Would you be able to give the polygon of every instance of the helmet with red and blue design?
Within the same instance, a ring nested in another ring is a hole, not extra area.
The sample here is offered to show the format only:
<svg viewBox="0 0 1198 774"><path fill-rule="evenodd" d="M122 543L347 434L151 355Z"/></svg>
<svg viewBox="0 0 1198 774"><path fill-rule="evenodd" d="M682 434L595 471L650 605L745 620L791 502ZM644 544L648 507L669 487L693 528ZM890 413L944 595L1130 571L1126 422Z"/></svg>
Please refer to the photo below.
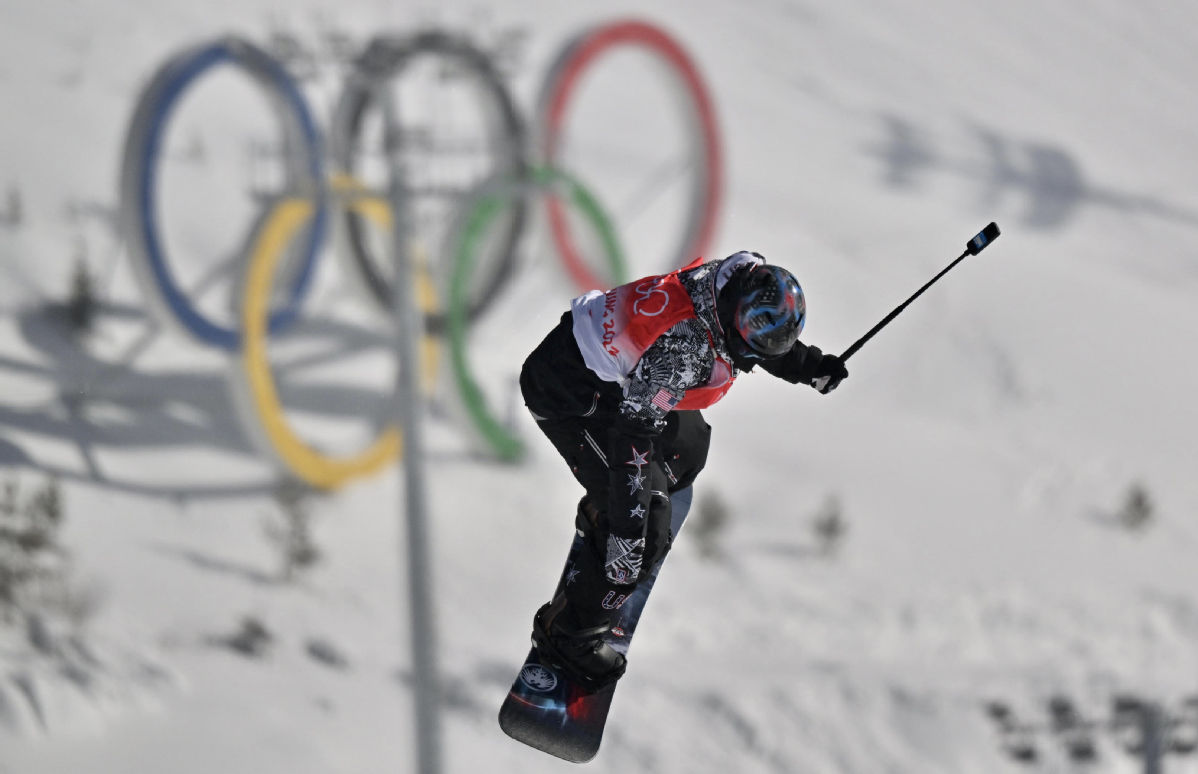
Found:
<svg viewBox="0 0 1198 774"><path fill-rule="evenodd" d="M753 267L746 278L738 286L738 297L734 299L732 325L740 341L729 342L738 355L755 359L777 357L789 351L798 339L805 323L806 305L802 289L794 275L784 268L774 265L760 264Z"/></svg>

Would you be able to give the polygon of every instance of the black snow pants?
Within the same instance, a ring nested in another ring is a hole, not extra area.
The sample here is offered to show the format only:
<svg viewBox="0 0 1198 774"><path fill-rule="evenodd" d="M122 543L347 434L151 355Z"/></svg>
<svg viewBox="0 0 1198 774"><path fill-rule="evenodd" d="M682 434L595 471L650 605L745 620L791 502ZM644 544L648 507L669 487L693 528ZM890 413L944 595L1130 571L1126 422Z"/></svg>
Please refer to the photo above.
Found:
<svg viewBox="0 0 1198 774"><path fill-rule="evenodd" d="M579 625L591 625L608 619L634 587L609 582L603 569L607 542L605 524L610 483L607 458L608 434L623 396L619 385L601 380L586 367L572 334L572 316L568 312L527 359L521 372L521 388L527 407L585 492L577 507L575 526L584 533L589 549L572 569L574 579L565 587L571 614ZM654 493L647 518L645 564L647 569L664 557L671 544L669 495L691 486L707 461L711 429L699 411L674 411L667 415L667 424L655 446L654 476L647 484ZM646 570L639 580L650 576Z"/></svg>

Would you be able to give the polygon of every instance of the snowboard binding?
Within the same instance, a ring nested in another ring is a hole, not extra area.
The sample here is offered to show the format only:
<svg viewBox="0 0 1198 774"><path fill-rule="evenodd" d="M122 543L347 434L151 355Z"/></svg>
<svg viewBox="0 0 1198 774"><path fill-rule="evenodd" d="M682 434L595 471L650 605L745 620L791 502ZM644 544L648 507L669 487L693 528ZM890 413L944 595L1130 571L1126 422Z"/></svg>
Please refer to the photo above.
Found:
<svg viewBox="0 0 1198 774"><path fill-rule="evenodd" d="M561 595L541 607L535 615L532 640L542 663L564 673L588 692L595 692L615 683L626 671L626 658L605 642L604 637L611 629L610 623L584 628L574 628L566 625L562 619L566 606L566 596Z"/></svg>

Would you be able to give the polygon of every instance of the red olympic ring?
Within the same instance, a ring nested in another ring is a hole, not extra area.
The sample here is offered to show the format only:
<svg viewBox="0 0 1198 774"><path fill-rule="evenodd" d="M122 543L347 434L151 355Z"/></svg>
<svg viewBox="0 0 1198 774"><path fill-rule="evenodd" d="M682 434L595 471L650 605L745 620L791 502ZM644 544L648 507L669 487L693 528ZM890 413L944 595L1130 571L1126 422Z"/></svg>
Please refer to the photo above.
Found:
<svg viewBox="0 0 1198 774"><path fill-rule="evenodd" d="M582 33L564 49L543 87L540 111L542 152L546 166L557 166L563 117L570 97L583 71L602 55L618 46L627 45L645 48L665 59L681 77L694 107L703 148L704 178L693 202L692 215L685 241L671 260L673 269L684 265L704 253L713 238L723 179L720 137L713 103L694 64L681 45L659 28L641 21L625 20L599 26ZM570 275L581 290L604 287L605 283L591 272L572 238L564 207L558 197L548 196L546 202L552 236Z"/></svg>

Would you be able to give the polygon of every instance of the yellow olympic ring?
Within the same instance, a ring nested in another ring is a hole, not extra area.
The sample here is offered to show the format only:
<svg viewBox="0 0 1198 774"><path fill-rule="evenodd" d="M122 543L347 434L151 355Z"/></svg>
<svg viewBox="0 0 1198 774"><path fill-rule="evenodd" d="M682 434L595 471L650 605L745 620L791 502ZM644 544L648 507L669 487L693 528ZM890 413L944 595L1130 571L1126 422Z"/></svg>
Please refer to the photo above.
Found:
<svg viewBox="0 0 1198 774"><path fill-rule="evenodd" d="M402 452L402 438L399 429L389 424L364 451L344 457L335 457L319 451L300 439L285 417L267 355L267 318L274 276L287 247L299 230L313 218L316 210L312 201L300 198L284 198L275 203L251 245L241 307L242 348L240 354L240 364L249 402L258 421L261 439L284 467L309 485L323 489L335 488L353 478L374 473ZM391 224L391 212L386 200L367 193L358 183L334 180L334 190L364 193L348 197L346 205L382 226ZM426 311L435 305L435 295L426 273L420 272L420 303ZM434 375L438 351L435 343L426 339L422 349L425 362L434 365L424 371Z"/></svg>

